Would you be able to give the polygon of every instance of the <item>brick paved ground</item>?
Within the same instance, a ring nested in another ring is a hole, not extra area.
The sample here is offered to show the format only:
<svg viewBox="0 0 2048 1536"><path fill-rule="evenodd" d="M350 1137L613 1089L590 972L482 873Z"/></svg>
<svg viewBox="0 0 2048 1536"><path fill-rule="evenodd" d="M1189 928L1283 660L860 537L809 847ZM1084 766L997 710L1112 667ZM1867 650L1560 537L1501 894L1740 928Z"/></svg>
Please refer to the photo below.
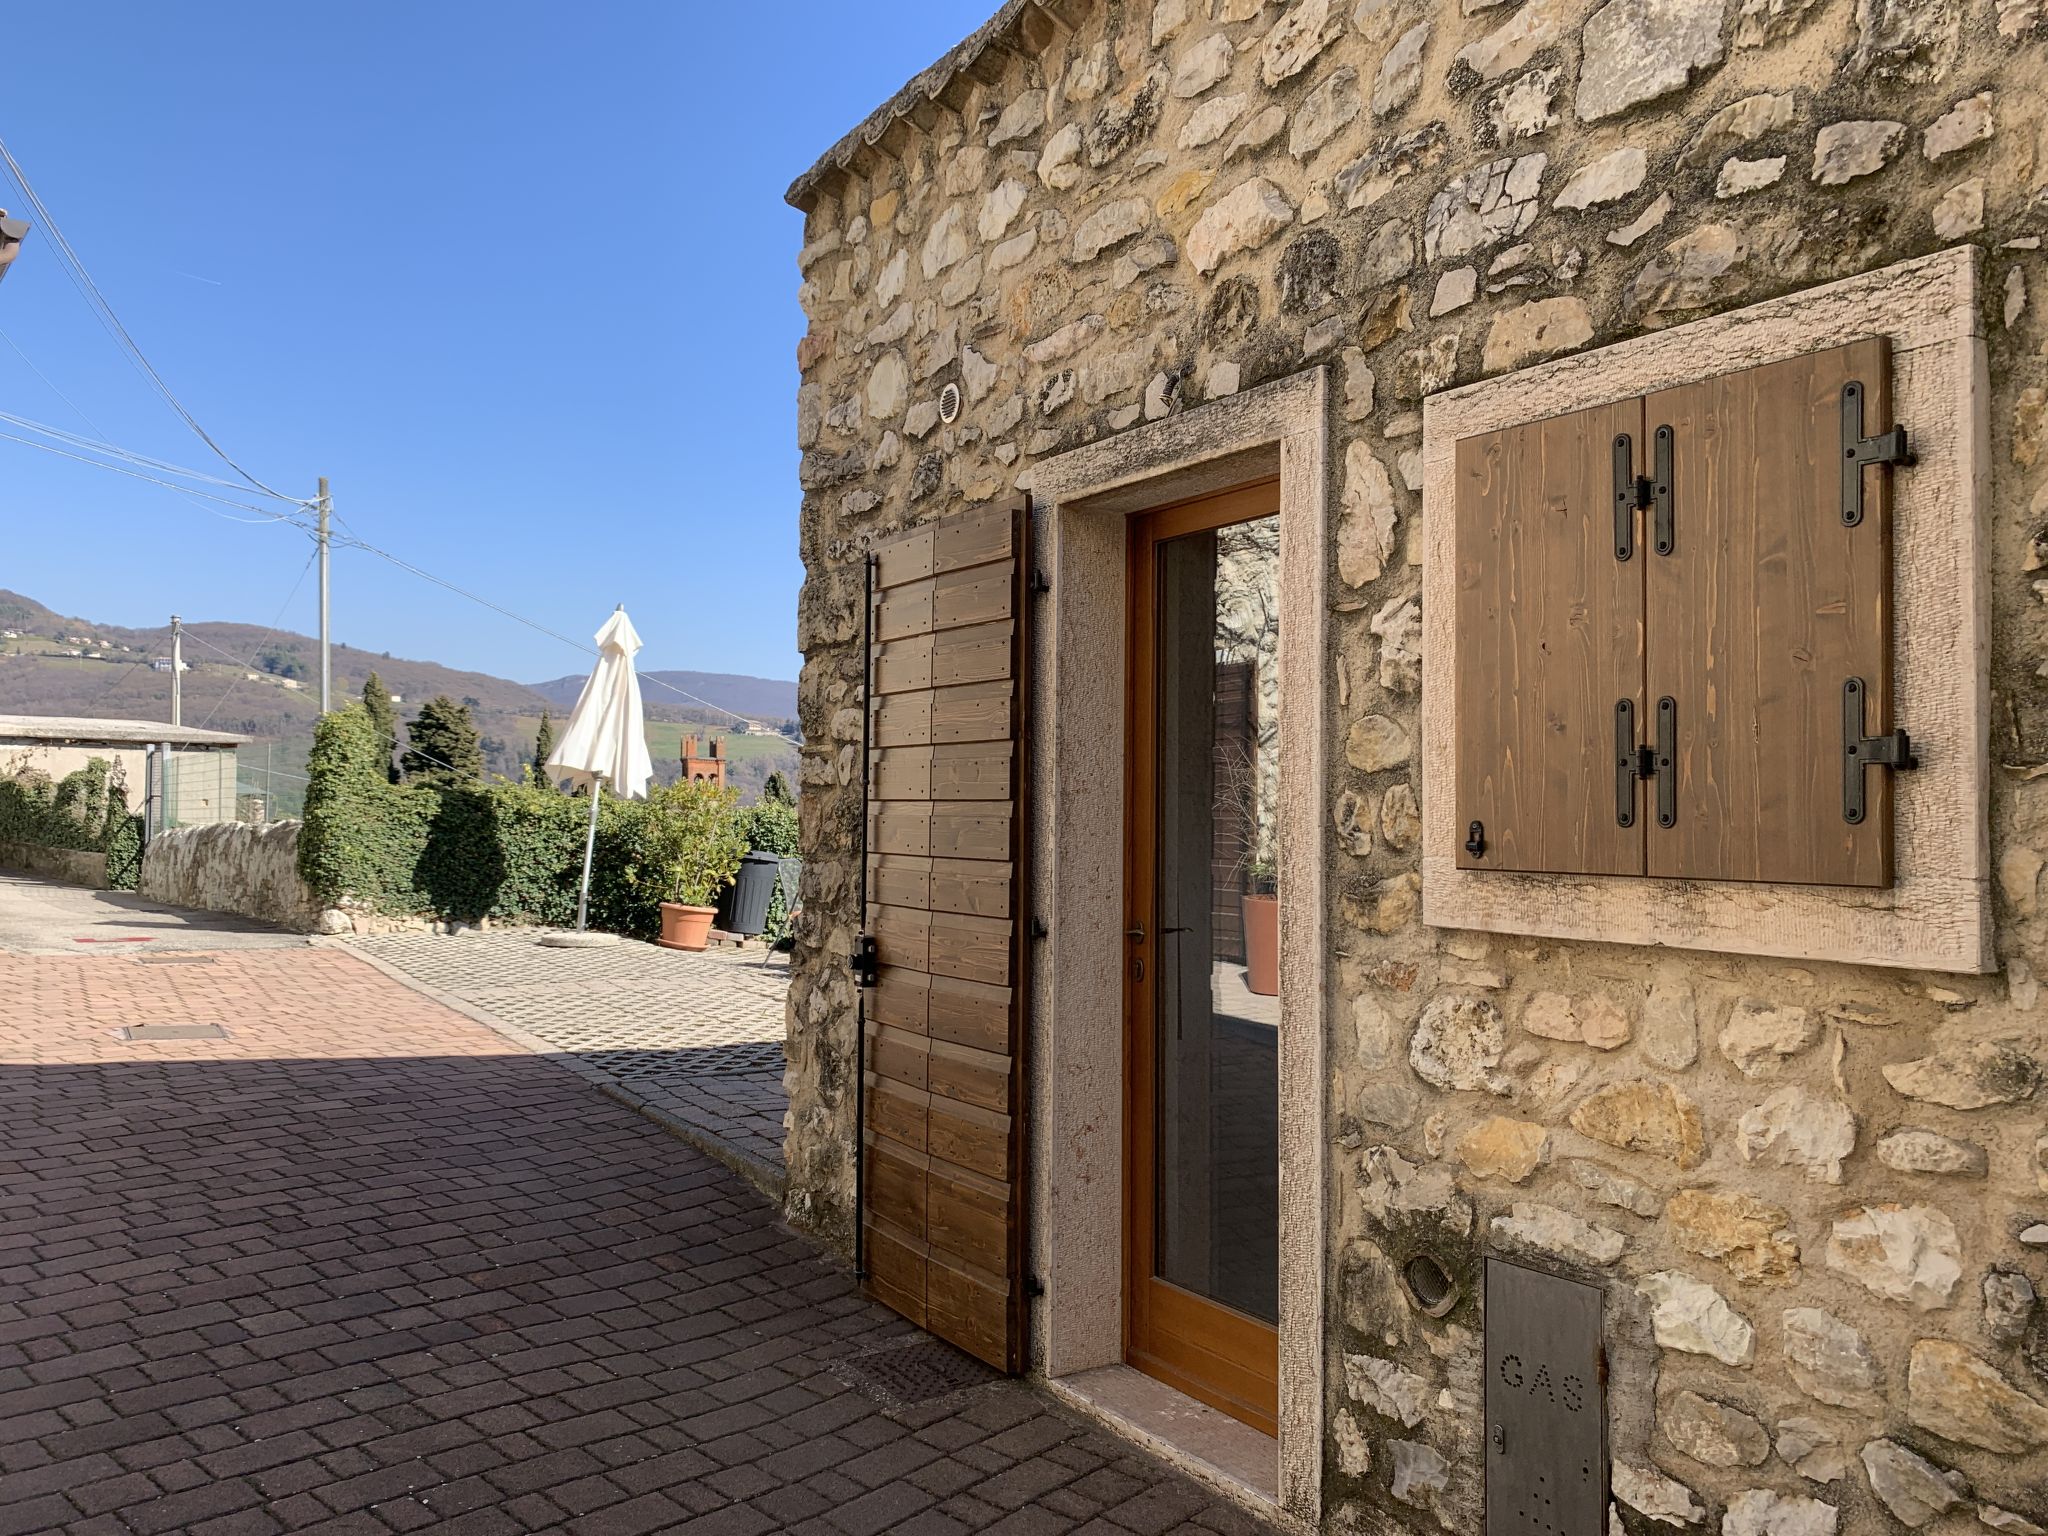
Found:
<svg viewBox="0 0 2048 1536"><path fill-rule="evenodd" d="M523 1036L527 1045L558 1053L585 1075L667 1116L716 1145L765 1189L779 1192L784 1183L783 1142L787 1095L782 1083L788 965L779 957L763 965L761 949L686 954L632 941L595 949L545 949L534 931L497 930L456 935L406 934L355 940L352 946Z"/></svg>
<svg viewBox="0 0 2048 1536"><path fill-rule="evenodd" d="M846 1272L778 1225L773 1211L731 1172L573 1077L386 977L346 949L226 953L195 965L0 954L0 1532L229 1535L567 1532L579 1536L671 1531L705 1536L1088 1532L1088 1536L1257 1531L1248 1518L1017 1383L993 1382L919 1408L890 1411L842 1380L852 1358L913 1331L856 1295ZM122 1044L109 1031L143 1019L226 1023L228 1040Z"/></svg>

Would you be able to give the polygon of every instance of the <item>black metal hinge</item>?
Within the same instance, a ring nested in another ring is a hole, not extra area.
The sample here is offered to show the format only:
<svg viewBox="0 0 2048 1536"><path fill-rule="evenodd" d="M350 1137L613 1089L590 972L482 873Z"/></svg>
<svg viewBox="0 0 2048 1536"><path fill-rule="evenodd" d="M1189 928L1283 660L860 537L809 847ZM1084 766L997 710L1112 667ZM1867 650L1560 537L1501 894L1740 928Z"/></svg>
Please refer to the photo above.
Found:
<svg viewBox="0 0 2048 1536"><path fill-rule="evenodd" d="M1653 540L1658 554L1669 555L1674 547L1673 496L1673 428L1661 425L1653 435L1654 478L1635 474L1632 437L1628 434L1617 434L1612 445L1615 553L1618 560L1627 562L1634 554L1635 512L1654 507Z"/></svg>
<svg viewBox="0 0 2048 1536"><path fill-rule="evenodd" d="M1659 555L1670 556L1675 546L1675 524L1673 503L1674 485L1674 429L1668 425L1660 425L1654 433L1654 479L1649 486L1651 501L1655 508L1653 539L1655 550Z"/></svg>
<svg viewBox="0 0 2048 1536"><path fill-rule="evenodd" d="M1865 769L1873 765L1903 772L1920 766L1908 733L1900 728L1878 737L1864 736L1867 688L1860 677L1851 677L1843 684L1843 744L1844 748L1843 817L1851 825L1862 823L1867 815Z"/></svg>
<svg viewBox="0 0 2048 1536"><path fill-rule="evenodd" d="M1657 821L1661 828L1670 828L1676 823L1676 759L1678 755L1675 700L1668 696L1659 699L1658 707L1657 737L1653 764L1657 787Z"/></svg>
<svg viewBox="0 0 2048 1536"><path fill-rule="evenodd" d="M1623 829L1635 825L1637 783L1653 779L1657 787L1657 816L1659 827L1671 827L1676 821L1676 746L1675 701L1667 696L1659 701L1656 745L1638 744L1634 701L1625 699L1616 702L1615 764L1616 822Z"/></svg>
<svg viewBox="0 0 2048 1536"><path fill-rule="evenodd" d="M1863 435L1863 387L1859 380L1846 381L1841 392L1841 518L1844 526L1856 527L1864 518L1864 466L1873 465L1913 466L1918 460L1909 448L1905 426L1896 426L1871 438Z"/></svg>
<svg viewBox="0 0 2048 1536"><path fill-rule="evenodd" d="M1469 822L1467 839L1464 844L1465 851L1475 859L1484 857L1487 846L1483 822L1476 820Z"/></svg>
<svg viewBox="0 0 2048 1536"><path fill-rule="evenodd" d="M1635 511L1647 504L1648 482L1637 478L1634 469L1633 446L1631 435L1624 433L1615 437L1612 446L1614 513L1614 544L1617 561L1626 562L1632 558L1634 550Z"/></svg>
<svg viewBox="0 0 2048 1536"><path fill-rule="evenodd" d="M879 974L879 955L877 941L873 935L863 934L857 938L849 966L858 987L865 989L878 986Z"/></svg>
<svg viewBox="0 0 2048 1536"><path fill-rule="evenodd" d="M1649 750L1637 746L1634 701L1624 698L1616 703L1615 747L1616 771L1615 789L1617 826L1628 828L1634 826L1636 807L1636 785L1639 778L1647 776L1642 771L1643 754Z"/></svg>

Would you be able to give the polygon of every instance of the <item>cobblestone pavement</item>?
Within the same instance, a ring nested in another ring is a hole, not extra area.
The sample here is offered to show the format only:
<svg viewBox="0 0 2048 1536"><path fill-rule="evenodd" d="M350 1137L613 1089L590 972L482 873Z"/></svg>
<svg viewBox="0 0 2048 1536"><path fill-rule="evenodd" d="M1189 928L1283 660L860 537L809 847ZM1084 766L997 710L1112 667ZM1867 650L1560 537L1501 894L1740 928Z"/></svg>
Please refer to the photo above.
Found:
<svg viewBox="0 0 2048 1536"><path fill-rule="evenodd" d="M763 966L760 949L689 954L631 941L589 950L540 947L536 931L502 930L454 935L404 934L353 940L351 946L500 1025L532 1047L556 1054L587 1077L678 1122L772 1193L783 1188L784 1053L787 964L777 956Z"/></svg>
<svg viewBox="0 0 2048 1536"><path fill-rule="evenodd" d="M952 1533L1252 1533L1263 1526L1022 1384L960 1372L947 1395L905 1408L859 1386L891 1349L940 1347L857 1295L846 1271L779 1225L773 1210L729 1170L584 1084L337 948L221 954L169 967L109 956L0 959L0 1530L99 1536L566 1532L571 1536ZM143 1019L225 1023L227 1039L126 1044L111 1031Z"/></svg>

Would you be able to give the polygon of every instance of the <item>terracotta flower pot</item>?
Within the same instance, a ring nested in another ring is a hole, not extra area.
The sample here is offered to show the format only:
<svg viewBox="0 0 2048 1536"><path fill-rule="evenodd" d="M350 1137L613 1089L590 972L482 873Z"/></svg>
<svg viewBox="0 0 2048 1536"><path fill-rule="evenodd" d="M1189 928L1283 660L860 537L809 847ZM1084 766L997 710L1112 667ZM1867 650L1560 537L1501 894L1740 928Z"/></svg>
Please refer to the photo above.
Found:
<svg viewBox="0 0 2048 1536"><path fill-rule="evenodd" d="M1276 996L1278 992L1278 896L1267 894L1245 894L1241 898L1246 958L1246 986L1251 993L1263 996Z"/></svg>
<svg viewBox="0 0 2048 1536"><path fill-rule="evenodd" d="M660 946L684 951L702 951L707 948L709 935L716 908L664 902L660 904L661 920L661 934L657 941Z"/></svg>

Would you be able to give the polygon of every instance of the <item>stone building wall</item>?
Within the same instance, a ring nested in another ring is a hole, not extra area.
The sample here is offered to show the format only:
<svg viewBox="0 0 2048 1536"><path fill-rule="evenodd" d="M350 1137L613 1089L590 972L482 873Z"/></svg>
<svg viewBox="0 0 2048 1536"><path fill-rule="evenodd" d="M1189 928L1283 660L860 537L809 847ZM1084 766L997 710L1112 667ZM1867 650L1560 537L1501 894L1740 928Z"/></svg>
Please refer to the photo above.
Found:
<svg viewBox="0 0 2048 1536"><path fill-rule="evenodd" d="M808 334L801 344L804 917L791 996L791 1215L841 1242L851 1232L853 1010L862 554L883 533L1009 492L1036 459L1320 363L1334 396L1331 740L1331 1227L1325 1511L1331 1529L1477 1531L1482 1472L1475 1262L1480 1246L1546 1253L1609 1276L1616 1522L1631 1533L1689 1525L1753 1534L2048 1528L2048 1135L2044 1063L2048 714L2037 670L2048 651L2048 347L2048 17L2040 0L1361 0L1125 0L1011 3L971 70L922 83L873 144L799 182ZM1418 923L1420 409L1426 393L1966 242L1982 247L1990 370L1993 784L2001 975L1956 977L1436 931ZM1386 1254L1421 1232L1463 1264L1468 1299L1434 1322L1403 1301ZM965 404L948 426L937 401L953 382Z"/></svg>

